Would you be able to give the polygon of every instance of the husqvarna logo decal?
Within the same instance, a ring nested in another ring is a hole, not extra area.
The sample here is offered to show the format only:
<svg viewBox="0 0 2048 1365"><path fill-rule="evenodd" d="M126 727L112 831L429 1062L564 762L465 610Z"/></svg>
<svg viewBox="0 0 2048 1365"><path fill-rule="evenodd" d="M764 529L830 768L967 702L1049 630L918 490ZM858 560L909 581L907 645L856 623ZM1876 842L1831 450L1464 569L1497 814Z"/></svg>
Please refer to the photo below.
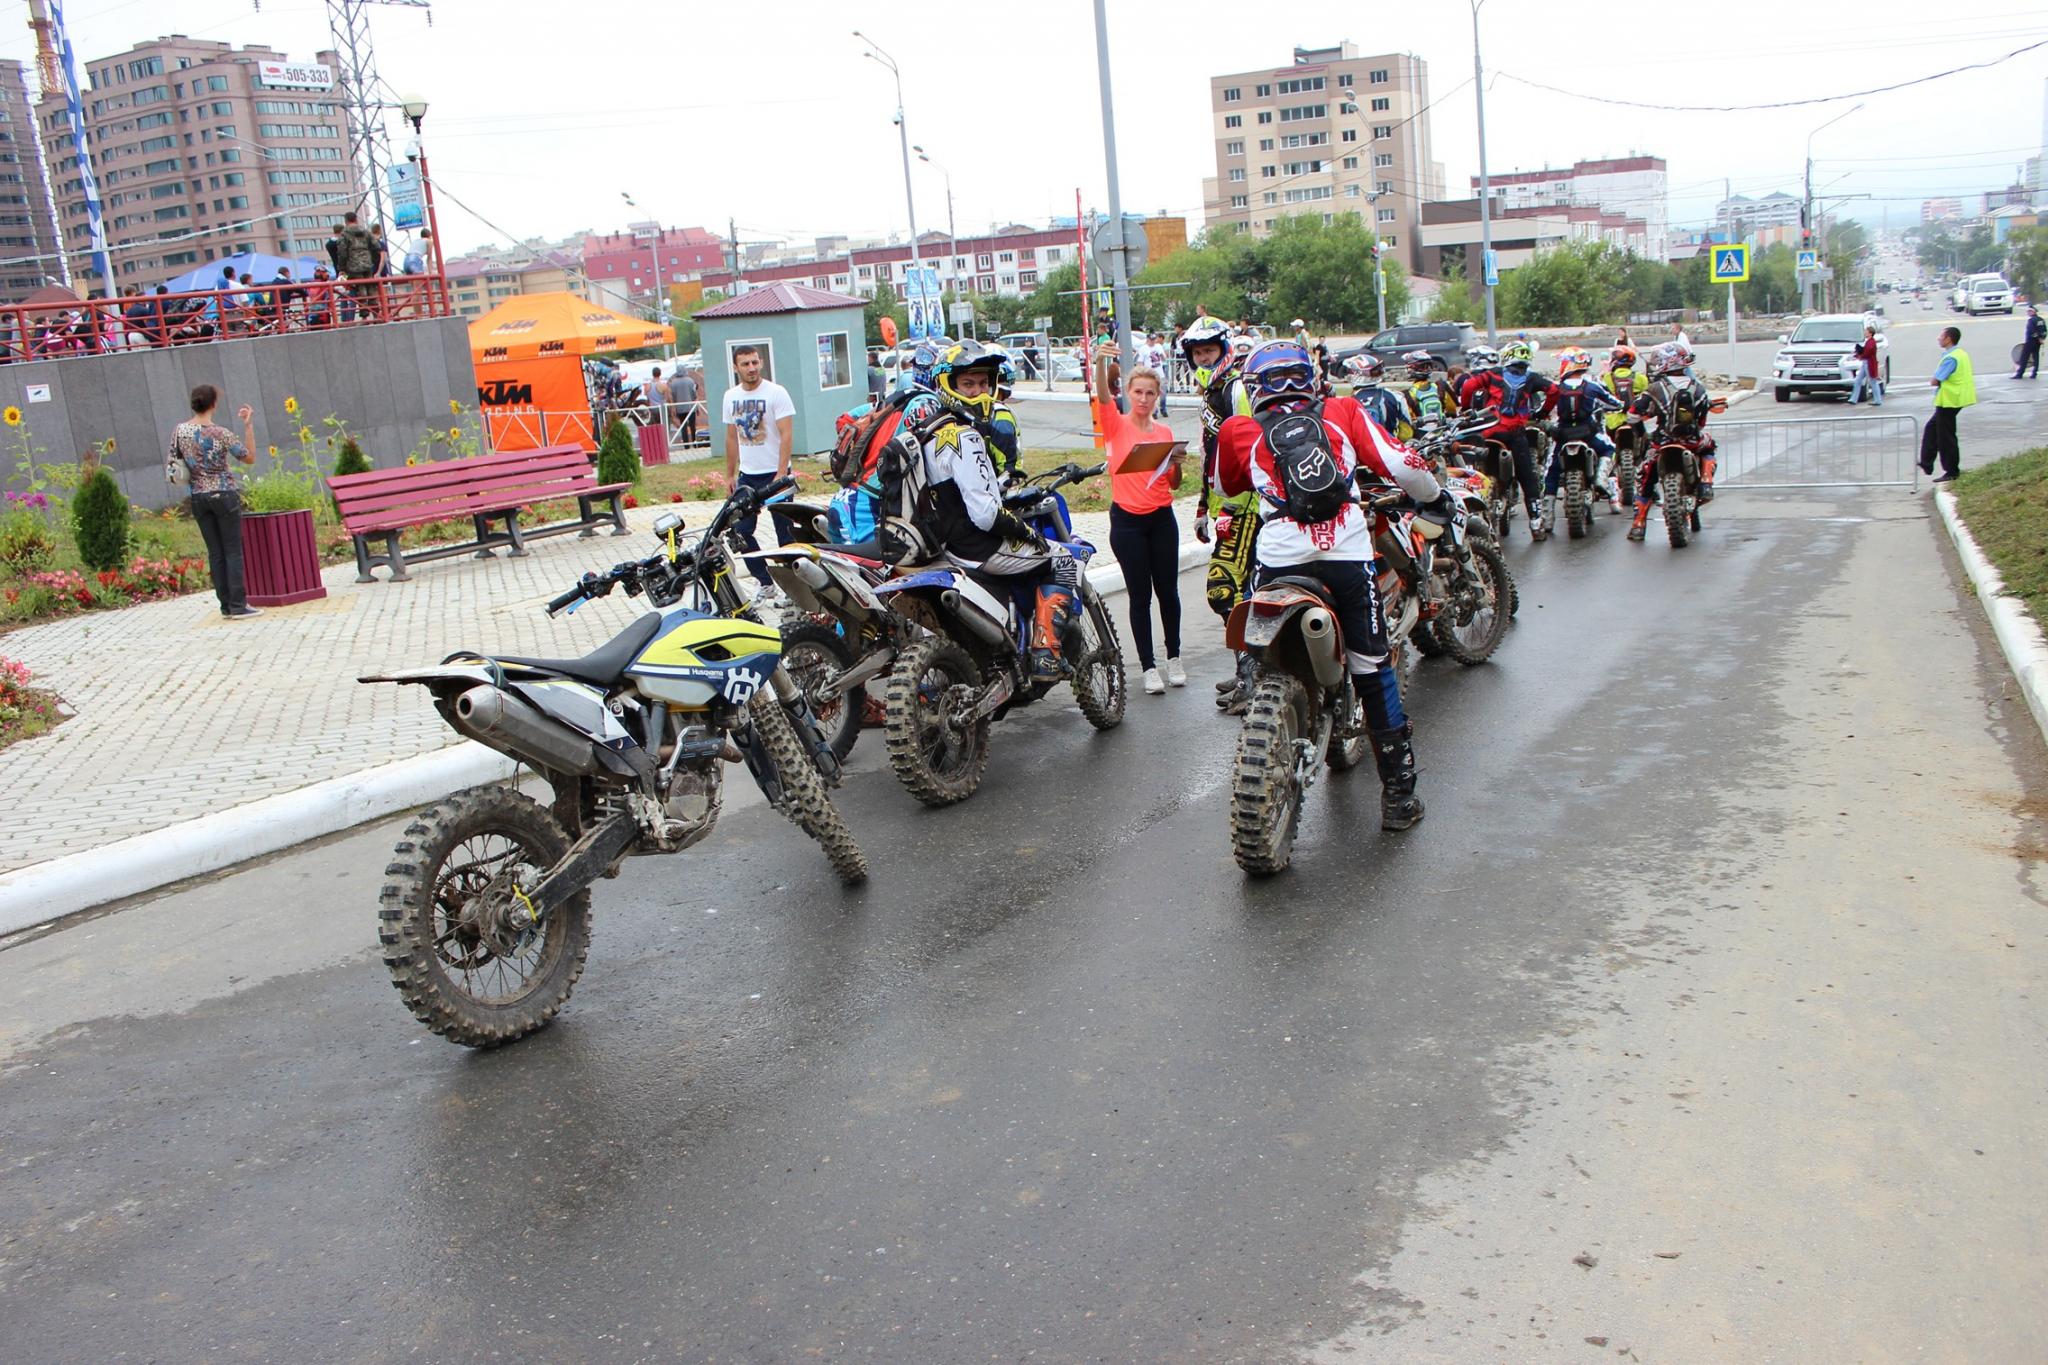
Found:
<svg viewBox="0 0 2048 1365"><path fill-rule="evenodd" d="M733 670L728 674L723 691L726 700L735 705L745 705L760 687L765 676L756 670L742 668Z"/></svg>

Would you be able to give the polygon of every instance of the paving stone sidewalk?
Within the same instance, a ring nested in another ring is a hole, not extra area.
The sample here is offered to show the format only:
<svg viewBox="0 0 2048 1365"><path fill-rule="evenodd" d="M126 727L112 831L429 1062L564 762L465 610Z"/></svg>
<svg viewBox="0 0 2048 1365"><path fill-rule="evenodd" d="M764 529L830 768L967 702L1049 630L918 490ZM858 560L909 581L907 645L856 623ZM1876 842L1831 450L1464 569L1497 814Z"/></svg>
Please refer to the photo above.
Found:
<svg viewBox="0 0 2048 1365"><path fill-rule="evenodd" d="M652 550L650 526L660 507L629 511L631 538L563 536L535 543L526 558L451 559L413 566L411 582L358 585L352 564L325 571L326 598L233 623L221 618L211 592L76 617L0 635L0 653L22 661L78 714L48 734L0 751L0 871L8 871L459 743L418 689L356 683L358 674L432 664L459 648L486 648L500 653L570 656L596 648L647 608L622 593L551 621L542 606L582 574ZM1078 515L1077 528L1109 558L1106 513ZM681 507L693 526L706 522L717 504L697 503Z"/></svg>

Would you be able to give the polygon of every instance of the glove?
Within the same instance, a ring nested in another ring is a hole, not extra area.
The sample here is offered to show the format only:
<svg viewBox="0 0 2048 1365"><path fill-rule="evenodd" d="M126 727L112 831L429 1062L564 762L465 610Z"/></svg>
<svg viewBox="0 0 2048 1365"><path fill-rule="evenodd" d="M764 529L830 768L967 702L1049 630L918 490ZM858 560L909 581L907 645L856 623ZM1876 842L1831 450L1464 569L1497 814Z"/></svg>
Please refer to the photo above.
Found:
<svg viewBox="0 0 2048 1365"><path fill-rule="evenodd" d="M1195 523L1195 534L1198 542L1206 544L1210 542L1210 528L1209 519L1206 514L1198 514Z"/></svg>

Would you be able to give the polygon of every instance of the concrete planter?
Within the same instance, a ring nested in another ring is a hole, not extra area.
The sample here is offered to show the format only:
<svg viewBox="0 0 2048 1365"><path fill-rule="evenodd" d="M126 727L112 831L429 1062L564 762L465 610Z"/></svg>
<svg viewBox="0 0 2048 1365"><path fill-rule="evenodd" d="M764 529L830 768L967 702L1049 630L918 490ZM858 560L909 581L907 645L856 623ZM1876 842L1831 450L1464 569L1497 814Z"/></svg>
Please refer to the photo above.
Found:
<svg viewBox="0 0 2048 1365"><path fill-rule="evenodd" d="M270 513L246 513L243 519L243 547L246 596L251 605L262 607L281 606L324 598L314 517L310 509Z"/></svg>

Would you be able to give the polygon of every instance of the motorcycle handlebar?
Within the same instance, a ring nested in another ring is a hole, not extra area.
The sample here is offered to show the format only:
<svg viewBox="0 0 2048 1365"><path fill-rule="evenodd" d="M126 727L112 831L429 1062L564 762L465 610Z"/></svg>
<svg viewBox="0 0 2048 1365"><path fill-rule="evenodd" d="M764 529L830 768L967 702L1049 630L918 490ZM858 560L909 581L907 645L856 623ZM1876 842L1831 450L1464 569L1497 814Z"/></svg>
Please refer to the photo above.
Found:
<svg viewBox="0 0 2048 1365"><path fill-rule="evenodd" d="M561 594L549 602L546 607L547 614L553 616L584 598L584 587L580 584Z"/></svg>

